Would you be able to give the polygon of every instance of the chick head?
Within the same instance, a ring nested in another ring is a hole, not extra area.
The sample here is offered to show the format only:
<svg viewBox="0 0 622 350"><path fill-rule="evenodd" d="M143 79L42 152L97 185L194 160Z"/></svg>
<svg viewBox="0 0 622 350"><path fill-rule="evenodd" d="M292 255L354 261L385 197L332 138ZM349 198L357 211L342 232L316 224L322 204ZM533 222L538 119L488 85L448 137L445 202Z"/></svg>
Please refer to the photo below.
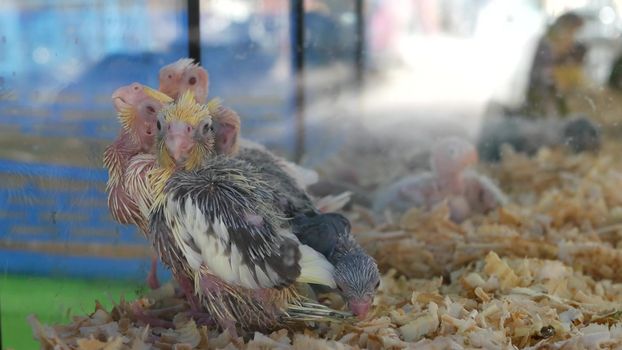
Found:
<svg viewBox="0 0 622 350"><path fill-rule="evenodd" d="M166 106L159 112L157 127L159 133L157 149L161 166L168 167L183 168L187 170L197 169L207 157L214 154L215 135L212 118L208 106L195 102L193 91L186 91L176 102Z"/></svg>

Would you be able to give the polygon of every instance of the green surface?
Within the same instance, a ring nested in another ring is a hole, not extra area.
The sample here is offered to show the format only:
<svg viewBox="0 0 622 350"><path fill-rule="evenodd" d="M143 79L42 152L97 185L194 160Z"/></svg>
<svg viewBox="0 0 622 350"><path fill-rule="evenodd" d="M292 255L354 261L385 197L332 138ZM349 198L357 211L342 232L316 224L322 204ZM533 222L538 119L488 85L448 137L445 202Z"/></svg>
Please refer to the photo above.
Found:
<svg viewBox="0 0 622 350"><path fill-rule="evenodd" d="M26 319L28 315L33 314L44 324L68 323L73 315L82 315L90 313L94 310L96 299L107 307L111 306L113 300L117 303L122 295L129 300L133 299L144 288L142 283L136 282L89 280L4 275L0 277L0 298L2 329L2 349L13 349L17 350L38 349L38 344L33 338L31 329Z"/></svg>

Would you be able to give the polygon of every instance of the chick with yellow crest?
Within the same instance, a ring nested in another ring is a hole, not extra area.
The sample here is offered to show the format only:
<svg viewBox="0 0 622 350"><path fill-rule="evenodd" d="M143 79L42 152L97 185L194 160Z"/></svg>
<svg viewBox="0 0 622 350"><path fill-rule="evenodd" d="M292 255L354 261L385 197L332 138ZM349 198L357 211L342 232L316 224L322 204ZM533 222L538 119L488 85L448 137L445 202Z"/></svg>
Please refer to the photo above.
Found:
<svg viewBox="0 0 622 350"><path fill-rule="evenodd" d="M159 134L156 146L159 167L150 174L155 196L150 218L150 236L163 262L177 275L186 275L195 283L195 290L210 315L224 328L234 332L236 323L244 330L257 329L268 329L287 321L307 319L316 320L330 316L338 319L346 315L321 305L309 303L296 292L295 283L311 283L335 287L333 276L334 267L318 252L298 241L285 214L273 205L282 195L276 187L271 186L259 169L241 159L215 154L215 133L209 106L197 104L191 91L187 91L175 103L165 106L159 114L158 125Z"/></svg>

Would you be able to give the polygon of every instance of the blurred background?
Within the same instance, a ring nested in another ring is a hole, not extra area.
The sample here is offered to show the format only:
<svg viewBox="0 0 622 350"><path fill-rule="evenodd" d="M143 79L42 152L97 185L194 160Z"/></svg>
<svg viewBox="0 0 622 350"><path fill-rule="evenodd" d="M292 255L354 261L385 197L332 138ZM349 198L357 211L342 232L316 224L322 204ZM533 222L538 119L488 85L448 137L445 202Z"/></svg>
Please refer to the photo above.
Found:
<svg viewBox="0 0 622 350"><path fill-rule="evenodd" d="M89 1L83 0L5 0L0 3L0 270L0 299L3 347L26 348L33 346L25 317L35 311L44 322L58 322L91 307L95 298L107 302L122 293L129 297L141 292L149 266L150 248L135 228L119 225L111 219L106 205L105 182L108 176L101 162L104 149L120 131L110 97L116 88L136 81L157 88L159 68L182 57L197 56L210 75L210 97L219 97L243 117L242 135L329 178L352 179L353 166L364 161L354 157L350 165L339 161L339 155L355 150L418 164L425 145L439 135L458 134L476 141L487 119L518 115L562 118L581 112L612 133L617 129L622 85L622 1L591 0L190 0ZM190 31L198 26L201 44L191 41ZM552 48L553 56L539 57L541 45ZM366 176L357 173L360 188L369 189ZM580 19L580 25L563 16L571 11ZM386 181L394 180L398 175L382 173ZM555 90L538 93L546 84ZM387 170L376 166L367 172Z"/></svg>

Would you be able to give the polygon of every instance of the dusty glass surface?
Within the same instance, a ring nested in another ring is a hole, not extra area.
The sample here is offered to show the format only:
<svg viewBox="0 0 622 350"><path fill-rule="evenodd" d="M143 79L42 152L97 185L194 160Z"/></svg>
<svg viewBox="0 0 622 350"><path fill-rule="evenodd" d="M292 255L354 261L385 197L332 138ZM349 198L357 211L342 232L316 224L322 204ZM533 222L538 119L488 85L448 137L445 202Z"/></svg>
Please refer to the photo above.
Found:
<svg viewBox="0 0 622 350"><path fill-rule="evenodd" d="M407 231L402 214L415 205L427 213L447 199L449 227L470 232L486 225L506 224L509 216L500 217L498 207L532 210L529 217L547 216L548 233L538 238L553 245L565 240L602 245L618 255L619 239L601 235L618 234L619 214L622 203L612 191L620 187L617 160L622 81L622 1L489 0L305 0L301 2L281 0L201 0L199 17L200 63L209 73L209 99L218 98L241 116L241 136L264 145L276 155L316 172L319 180L304 189L315 198L350 192L350 202L338 211L346 213L357 233ZM0 4L0 335L2 349L35 347L26 316L35 313L43 323L69 323L69 316L91 312L96 298L108 306L122 295L132 300L149 290L145 283L153 248L134 226L118 224L111 216L106 199L107 170L102 165L103 150L118 137L120 125L110 96L117 88L136 82L158 89L160 68L190 55L188 4L194 1L3 0ZM452 179L434 184L431 196L410 185L398 189L401 180L442 168L430 169L430 155L438 139L455 135L471 142L479 157L465 160L507 195L508 202L487 207L483 193L467 211L447 198L454 196ZM439 268L408 260L403 267L375 250L382 239L374 236L363 245L380 263L383 273L392 267L410 277L448 276L463 265ZM575 211L585 213L593 209L580 206L592 200L602 209L588 219L548 212L560 195L578 189L587 193ZM587 233L583 236L554 236L570 227ZM171 279L168 270L160 263L157 270L162 282ZM563 185L576 180L576 187L539 187L557 181ZM607 175L611 182L601 183L589 169ZM618 281L611 272L596 277ZM525 185L533 168L534 184ZM423 270L408 275L412 265Z"/></svg>

